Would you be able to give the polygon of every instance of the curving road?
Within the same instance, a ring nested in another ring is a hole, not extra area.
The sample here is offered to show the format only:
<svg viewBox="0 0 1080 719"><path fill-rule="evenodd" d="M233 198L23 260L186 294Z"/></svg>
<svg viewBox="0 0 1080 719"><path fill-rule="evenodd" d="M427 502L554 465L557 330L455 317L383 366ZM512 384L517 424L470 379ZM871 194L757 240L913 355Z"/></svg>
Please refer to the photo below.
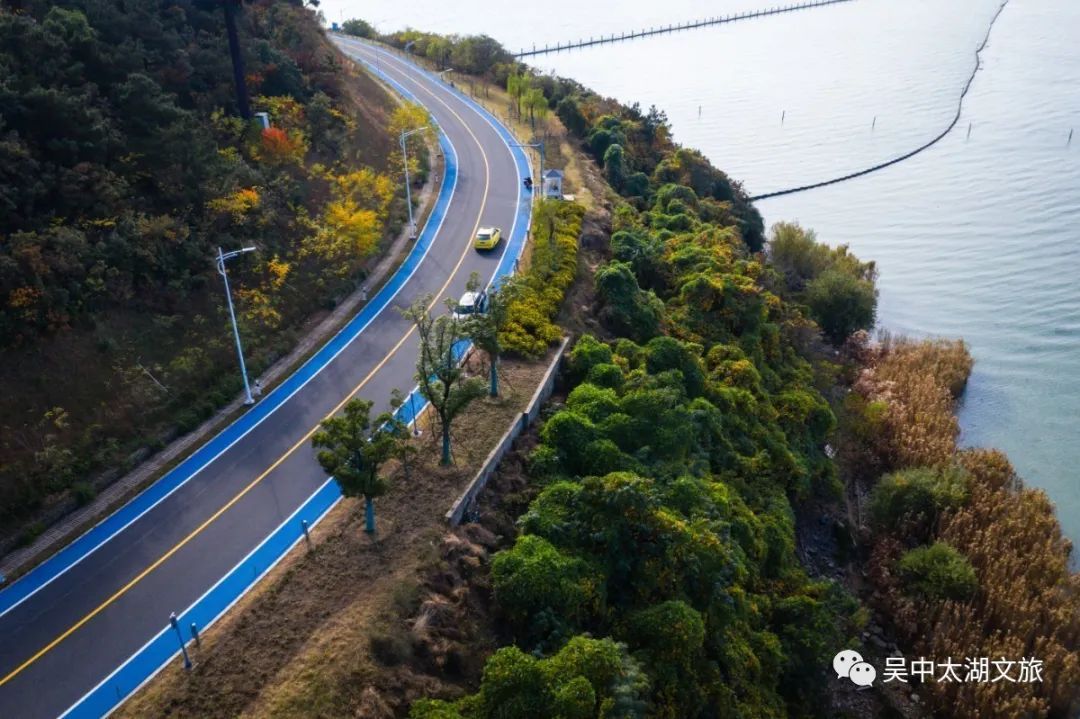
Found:
<svg viewBox="0 0 1080 719"><path fill-rule="evenodd" d="M336 500L336 490L317 467L308 439L319 422L356 394L384 404L393 388L411 388L418 338L398 311L421 295L460 296L472 271L489 280L510 271L528 228L528 198L519 188L528 164L520 149L511 148L509 133L467 98L394 55L342 38L333 38L342 50L368 64L390 84L427 107L440 128L448 166L443 191L410 259L355 320L294 375L191 458L71 546L0 593L0 717L24 719L64 716L98 716L110 710L179 650L167 624L170 612L178 612L184 630L195 617L216 618L296 539L299 509L311 509L315 494L321 501L318 517ZM479 225L501 226L506 239L496 251L483 255L471 249L471 238ZM263 541L280 535L287 539L277 550ZM243 564L253 556L266 559L261 566Z"/></svg>

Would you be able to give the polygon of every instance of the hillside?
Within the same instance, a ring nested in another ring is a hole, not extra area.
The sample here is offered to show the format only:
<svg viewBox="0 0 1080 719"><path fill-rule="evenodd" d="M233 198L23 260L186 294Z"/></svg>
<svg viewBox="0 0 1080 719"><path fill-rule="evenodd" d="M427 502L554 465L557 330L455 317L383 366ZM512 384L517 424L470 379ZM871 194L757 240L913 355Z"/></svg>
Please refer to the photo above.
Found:
<svg viewBox="0 0 1080 719"><path fill-rule="evenodd" d="M735 717L834 716L1074 717L1080 707L1080 580L1071 546L1045 493L1026 487L1002 452L961 448L956 410L974 361L962 341L869 338L877 315L876 265L819 242L814 232L785 222L766 229L742 188L699 152L674 143L663 111L622 105L564 78L537 73L482 37L446 37L409 30L380 38L466 77L449 76L463 87L488 82L507 89L507 112L535 121L537 137L559 132L553 113L608 180L609 236L582 238L583 263L560 320L579 331L564 374L566 401L550 407L522 471L507 467L514 524L482 509L475 516L504 549L468 545L486 533L466 526L455 540L466 547L433 568L411 613L403 612L386 672L350 687L360 706L386 701L397 715L419 719L480 719L542 717ZM877 673L867 686L838 674L832 659L841 648L856 650ZM463 660L489 651L491 634L502 644L476 672ZM406 684L396 664L422 675ZM918 657L931 673L916 674ZM985 663L998 674L982 678Z"/></svg>
<svg viewBox="0 0 1080 719"><path fill-rule="evenodd" d="M356 288L370 259L400 226L404 208L392 159L395 100L370 78L347 66L324 36L315 11L298 2L244 2L237 17L251 110L271 114L270 130L239 118L222 3L186 0L74 0L56 3L0 1L0 525L24 528L24 541L41 529L30 521L50 508L87 501L103 483L178 434L196 426L241 390L221 280L212 259L219 245L227 250L253 244L258 251L232 261L228 269L252 377L292 346L303 323Z"/></svg>

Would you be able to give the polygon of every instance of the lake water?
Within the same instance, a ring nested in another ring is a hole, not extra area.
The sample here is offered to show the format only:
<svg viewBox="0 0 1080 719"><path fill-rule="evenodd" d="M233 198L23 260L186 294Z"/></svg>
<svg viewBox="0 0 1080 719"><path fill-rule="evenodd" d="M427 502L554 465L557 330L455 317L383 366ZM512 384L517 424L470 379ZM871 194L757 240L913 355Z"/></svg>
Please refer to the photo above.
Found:
<svg viewBox="0 0 1080 719"><path fill-rule="evenodd" d="M1074 428L1080 394L1080 133L1068 144L1070 128L1080 129L1080 54L1074 46L1080 24L1080 4L1067 0L1011 0L995 24L957 128L933 148L901 164L849 182L758 203L767 221L797 220L831 244L848 243L859 256L879 262L880 325L897 333L964 337L977 361L960 413L964 443L1003 448L1028 482L1051 495L1068 536L1080 540L1080 441ZM606 95L666 110L679 143L700 149L754 194L811 183L861 169L920 146L947 126L999 0L855 0L850 3L535 58L534 66L573 78ZM473 1L323 0L328 20L363 16L384 31L410 26L444 32L487 33L514 49L768 6L753 2L569 2L501 4Z"/></svg>

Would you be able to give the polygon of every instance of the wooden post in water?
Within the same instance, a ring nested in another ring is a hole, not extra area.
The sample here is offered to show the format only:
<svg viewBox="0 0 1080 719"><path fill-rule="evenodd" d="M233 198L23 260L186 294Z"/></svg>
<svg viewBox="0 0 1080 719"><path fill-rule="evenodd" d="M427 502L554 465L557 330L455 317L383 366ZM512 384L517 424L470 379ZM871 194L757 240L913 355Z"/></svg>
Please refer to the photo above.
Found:
<svg viewBox="0 0 1080 719"><path fill-rule="evenodd" d="M874 130L876 126L876 116L874 116L872 124L872 130Z"/></svg>
<svg viewBox="0 0 1080 719"><path fill-rule="evenodd" d="M972 128L973 123L969 122L969 126L967 132L966 139L969 139L971 134Z"/></svg>
<svg viewBox="0 0 1080 719"><path fill-rule="evenodd" d="M786 114L786 110L783 110L782 113L781 120L781 124L783 127L784 123Z"/></svg>
<svg viewBox="0 0 1080 719"><path fill-rule="evenodd" d="M1071 139L1072 141L1074 129L1070 129L1069 136L1068 134L1067 146L1071 144Z"/></svg>

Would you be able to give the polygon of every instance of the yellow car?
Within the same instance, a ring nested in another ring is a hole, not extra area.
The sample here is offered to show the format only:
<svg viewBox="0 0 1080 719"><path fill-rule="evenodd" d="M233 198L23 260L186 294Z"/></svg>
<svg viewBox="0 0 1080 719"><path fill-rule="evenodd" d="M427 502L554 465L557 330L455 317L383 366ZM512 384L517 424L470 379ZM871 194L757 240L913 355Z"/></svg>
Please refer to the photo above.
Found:
<svg viewBox="0 0 1080 719"><path fill-rule="evenodd" d="M489 250L495 248L499 243L501 239L501 231L499 228L490 227L479 229L474 240L474 247L478 250Z"/></svg>

